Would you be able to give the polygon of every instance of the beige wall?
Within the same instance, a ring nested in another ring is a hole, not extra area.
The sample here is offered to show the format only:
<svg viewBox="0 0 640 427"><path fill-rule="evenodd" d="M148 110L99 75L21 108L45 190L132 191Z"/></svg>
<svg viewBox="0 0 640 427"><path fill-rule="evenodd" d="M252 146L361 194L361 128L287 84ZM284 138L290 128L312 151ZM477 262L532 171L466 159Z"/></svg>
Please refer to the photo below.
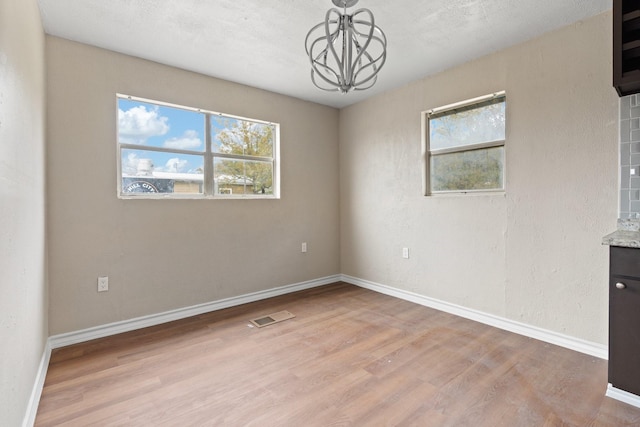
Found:
<svg viewBox="0 0 640 427"><path fill-rule="evenodd" d="M0 275L0 420L14 426L22 421L47 336L52 335L331 275L340 272L603 344L607 336L607 248L600 245L600 238L615 227L617 192L617 98L611 86L610 12L379 96L341 111L51 37L44 38L36 1L0 0ZM124 200L116 199L115 92L279 122L282 127L282 200L192 201ZM507 91L507 190L506 195L423 197L421 181L420 111L503 89ZM45 236L45 83L44 51L47 55L47 170L50 306L47 317L47 246ZM111 291L97 294L96 276L109 275ZM411 248L411 259L401 259L401 247ZM309 253L300 254L300 242L309 242Z"/></svg>
<svg viewBox="0 0 640 427"><path fill-rule="evenodd" d="M611 86L610 14L602 15L422 80L340 111L338 154L338 111L309 103L55 38L47 37L50 235L51 261L51 335L330 275L340 272L603 344L606 340L606 294L607 248L600 245L600 238L615 227L617 164L617 98ZM115 196L115 92L280 122L282 126L282 201L194 201L118 200ZM504 89L508 92L507 191L505 195L423 197L421 180L420 111ZM96 276L109 275L111 290L100 295L95 291ZM307 241L311 252L302 256L299 251L300 242ZM404 245L412 250L410 260L400 258ZM248 258L253 269L244 268Z"/></svg>
<svg viewBox="0 0 640 427"><path fill-rule="evenodd" d="M618 99L611 84L611 14L606 13L414 83L340 111L341 235L341 269L343 273L598 343L607 343L607 247L600 246L602 236L615 229L617 214L617 123ZM420 112L432 108L501 90L507 92L506 195L422 197ZM401 247L411 248L411 259L401 258Z"/></svg>
<svg viewBox="0 0 640 427"><path fill-rule="evenodd" d="M45 241L44 126L44 36L36 0L0 0L0 423L4 426L17 426L22 423L48 334L47 325L46 247Z"/></svg>
<svg viewBox="0 0 640 427"><path fill-rule="evenodd" d="M339 247L338 110L204 76L53 37L47 37L48 179L51 308L50 313L50 331L52 335L319 278L339 273ZM281 200L119 200L116 196L116 92L242 116L277 122L281 124ZM97 294L95 281L100 274L109 276L110 292ZM300 248L302 241L308 242L308 253L302 254Z"/></svg>

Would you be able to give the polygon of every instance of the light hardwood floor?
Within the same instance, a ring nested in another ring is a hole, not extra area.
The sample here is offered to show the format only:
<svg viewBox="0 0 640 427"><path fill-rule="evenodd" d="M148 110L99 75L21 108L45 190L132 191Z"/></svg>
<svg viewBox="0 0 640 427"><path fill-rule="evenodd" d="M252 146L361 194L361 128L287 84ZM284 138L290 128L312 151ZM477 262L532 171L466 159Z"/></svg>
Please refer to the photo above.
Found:
<svg viewBox="0 0 640 427"><path fill-rule="evenodd" d="M37 415L36 426L499 426L640 426L640 410L604 396L607 383L606 361L343 283L330 285L54 350ZM262 328L249 327L249 319L282 310L292 311L296 318Z"/></svg>

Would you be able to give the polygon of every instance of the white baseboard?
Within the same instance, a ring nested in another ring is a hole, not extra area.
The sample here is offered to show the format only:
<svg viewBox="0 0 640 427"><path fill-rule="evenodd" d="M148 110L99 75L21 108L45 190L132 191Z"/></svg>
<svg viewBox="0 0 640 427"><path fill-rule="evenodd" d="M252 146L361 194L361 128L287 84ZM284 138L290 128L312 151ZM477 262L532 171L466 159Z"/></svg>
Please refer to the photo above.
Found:
<svg viewBox="0 0 640 427"><path fill-rule="evenodd" d="M608 350L607 346L591 342L534 326L522 323L476 310L399 289L343 274L341 280L348 283L425 306L452 314L525 336L553 344L603 359L608 359Z"/></svg>
<svg viewBox="0 0 640 427"><path fill-rule="evenodd" d="M238 296L155 314L112 323L73 332L50 336L49 341L50 347L53 349L87 341L160 324L239 305L316 287L340 281L340 274L317 279Z"/></svg>
<svg viewBox="0 0 640 427"><path fill-rule="evenodd" d="M38 369L28 404L26 413L21 427L32 427L34 424L47 372L51 353L51 349L48 339L45 343L44 349Z"/></svg>
<svg viewBox="0 0 640 427"><path fill-rule="evenodd" d="M209 312L299 291L329 284L340 281L341 275L334 275L322 278L243 295L160 313L108 324L73 332L56 335L49 337L46 343L23 422L21 427L33 427L48 368L52 349L100 338L185 318Z"/></svg>
<svg viewBox="0 0 640 427"><path fill-rule="evenodd" d="M610 384L608 384L606 395L607 396L639 408L640 408L640 396L636 395L620 389L615 388Z"/></svg>

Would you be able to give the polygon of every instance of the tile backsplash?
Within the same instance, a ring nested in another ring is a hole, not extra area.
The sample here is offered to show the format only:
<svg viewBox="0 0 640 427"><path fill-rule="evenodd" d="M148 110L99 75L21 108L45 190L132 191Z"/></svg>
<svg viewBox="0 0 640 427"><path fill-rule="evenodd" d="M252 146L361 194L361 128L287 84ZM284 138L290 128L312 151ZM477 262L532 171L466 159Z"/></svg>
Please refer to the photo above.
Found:
<svg viewBox="0 0 640 427"><path fill-rule="evenodd" d="M624 219L629 218L640 218L640 94L638 95L631 95L620 98L620 196L619 217Z"/></svg>

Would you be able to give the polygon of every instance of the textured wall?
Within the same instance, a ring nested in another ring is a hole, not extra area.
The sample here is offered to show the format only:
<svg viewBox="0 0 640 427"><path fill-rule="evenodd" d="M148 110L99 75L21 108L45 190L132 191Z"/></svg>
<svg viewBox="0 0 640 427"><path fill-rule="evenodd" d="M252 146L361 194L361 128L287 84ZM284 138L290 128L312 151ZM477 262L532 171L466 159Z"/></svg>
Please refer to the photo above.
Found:
<svg viewBox="0 0 640 427"><path fill-rule="evenodd" d="M44 36L35 0L0 0L0 424L4 426L19 426L22 422L48 334L47 325L46 252L45 236L44 131L45 120L44 105Z"/></svg>
<svg viewBox="0 0 640 427"><path fill-rule="evenodd" d="M52 335L323 277L339 273L338 146L338 110L173 68L53 37L47 37L48 150L50 279L51 304L50 325ZM281 200L118 200L116 194L116 93L120 93L281 123ZM109 275L109 292L98 294L95 289L98 275ZM304 240L308 243L308 253L302 254L299 247Z"/></svg>
<svg viewBox="0 0 640 427"><path fill-rule="evenodd" d="M419 81L340 111L341 233L341 265L343 273L602 344L607 341L607 248L600 245L602 236L615 229L617 193L617 95L611 85L611 14L606 13ZM506 89L507 102L506 193L426 197L422 195L420 111ZM401 258L401 247L411 248L411 259Z"/></svg>

